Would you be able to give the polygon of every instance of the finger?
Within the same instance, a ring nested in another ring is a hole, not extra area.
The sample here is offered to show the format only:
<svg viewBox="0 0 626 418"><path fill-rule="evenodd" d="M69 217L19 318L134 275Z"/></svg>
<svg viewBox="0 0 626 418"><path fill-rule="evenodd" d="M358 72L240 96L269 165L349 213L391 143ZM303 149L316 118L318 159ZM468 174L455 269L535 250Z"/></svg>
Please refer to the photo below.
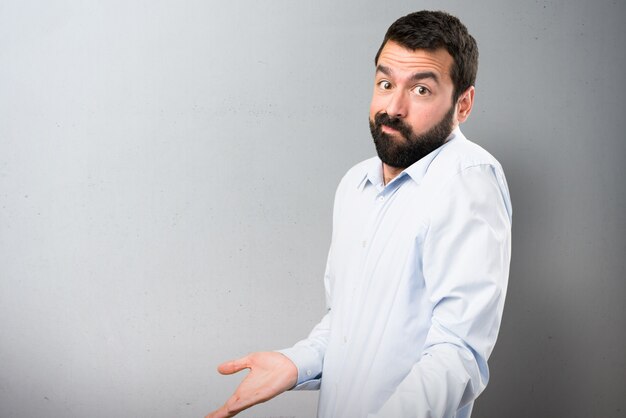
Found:
<svg viewBox="0 0 626 418"><path fill-rule="evenodd" d="M218 372L225 375L229 375L240 371L250 367L249 362L248 356L235 360L228 361L219 365L218 368Z"/></svg>
<svg viewBox="0 0 626 418"><path fill-rule="evenodd" d="M247 406L243 405L242 400L237 394L233 394L227 401L223 406L207 415L205 418L229 418L233 417L245 409L252 405Z"/></svg>
<svg viewBox="0 0 626 418"><path fill-rule="evenodd" d="M205 418L228 418L233 416L229 414L226 411L224 406L222 406L222 407L208 414Z"/></svg>
<svg viewBox="0 0 626 418"><path fill-rule="evenodd" d="M234 394L229 398L225 404L205 417L206 418L229 418L233 417L246 408L240 407L240 399Z"/></svg>

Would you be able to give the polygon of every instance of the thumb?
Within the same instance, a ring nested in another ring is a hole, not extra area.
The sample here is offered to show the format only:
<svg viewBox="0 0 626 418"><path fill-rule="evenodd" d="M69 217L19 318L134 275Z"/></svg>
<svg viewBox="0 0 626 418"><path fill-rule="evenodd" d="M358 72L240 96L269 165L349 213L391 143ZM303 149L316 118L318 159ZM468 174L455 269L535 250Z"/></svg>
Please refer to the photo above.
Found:
<svg viewBox="0 0 626 418"><path fill-rule="evenodd" d="M228 361L223 363L218 366L218 372L224 375L228 375L236 373L247 368L250 368L248 356L235 360Z"/></svg>

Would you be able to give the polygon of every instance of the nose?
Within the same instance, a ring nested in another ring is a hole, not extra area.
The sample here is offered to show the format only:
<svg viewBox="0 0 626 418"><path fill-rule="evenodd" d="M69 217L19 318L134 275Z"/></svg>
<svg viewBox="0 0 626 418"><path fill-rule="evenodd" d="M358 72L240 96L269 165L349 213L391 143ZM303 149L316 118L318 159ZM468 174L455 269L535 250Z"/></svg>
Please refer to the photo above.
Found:
<svg viewBox="0 0 626 418"><path fill-rule="evenodd" d="M406 117L408 109L408 98L405 91L400 90L402 89L398 89L389 96L389 100L386 107L386 111L389 116L394 117L402 118Z"/></svg>

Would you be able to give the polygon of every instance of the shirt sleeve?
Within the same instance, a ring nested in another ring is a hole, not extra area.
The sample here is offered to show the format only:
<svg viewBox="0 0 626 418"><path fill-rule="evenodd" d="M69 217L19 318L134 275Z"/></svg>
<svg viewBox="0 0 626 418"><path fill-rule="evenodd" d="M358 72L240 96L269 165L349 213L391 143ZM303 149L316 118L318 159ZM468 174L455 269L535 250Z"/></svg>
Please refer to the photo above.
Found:
<svg viewBox="0 0 626 418"><path fill-rule="evenodd" d="M298 379L296 385L292 390L319 390L321 383L323 361L328 343L330 331L331 311L330 280L331 282L331 263L332 245L328 257L324 278L327 312L319 323L315 326L306 339L300 341L290 348L277 350L288 357L296 366L298 370Z"/></svg>
<svg viewBox="0 0 626 418"><path fill-rule="evenodd" d="M442 189L438 199L432 206L431 220L423 248L423 269L426 290L433 308L431 324L421 356L379 411L369 418L397 417L431 418L440 417L454 417L459 409L469 405L485 388L489 377L487 360L495 344L501 320L508 279L510 259L511 205L504 175L498 168L490 165L477 165L465 169L453 177Z"/></svg>
<svg viewBox="0 0 626 418"><path fill-rule="evenodd" d="M292 390L318 390L321 385L322 371L324 358L330 337L330 331L332 315L332 289L334 281L333 256L333 246L336 216L341 210L344 193L345 182L347 174L340 183L336 191L333 209L333 234L327 260L324 277L325 298L327 311L319 323L315 326L306 339L300 341L290 348L283 349L277 351L288 357L296 366L298 370L298 379L296 385Z"/></svg>

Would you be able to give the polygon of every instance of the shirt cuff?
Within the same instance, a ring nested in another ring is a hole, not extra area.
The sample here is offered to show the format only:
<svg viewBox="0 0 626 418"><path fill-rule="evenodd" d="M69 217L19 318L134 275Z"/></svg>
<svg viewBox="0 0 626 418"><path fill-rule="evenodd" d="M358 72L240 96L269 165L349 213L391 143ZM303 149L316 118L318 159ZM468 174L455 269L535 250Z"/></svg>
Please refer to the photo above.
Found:
<svg viewBox="0 0 626 418"><path fill-rule="evenodd" d="M289 348L276 351L281 353L291 360L295 364L298 371L298 379L296 385L292 390L316 390L320 387L322 371L322 361L317 351L305 346L298 346L296 343L296 346Z"/></svg>

